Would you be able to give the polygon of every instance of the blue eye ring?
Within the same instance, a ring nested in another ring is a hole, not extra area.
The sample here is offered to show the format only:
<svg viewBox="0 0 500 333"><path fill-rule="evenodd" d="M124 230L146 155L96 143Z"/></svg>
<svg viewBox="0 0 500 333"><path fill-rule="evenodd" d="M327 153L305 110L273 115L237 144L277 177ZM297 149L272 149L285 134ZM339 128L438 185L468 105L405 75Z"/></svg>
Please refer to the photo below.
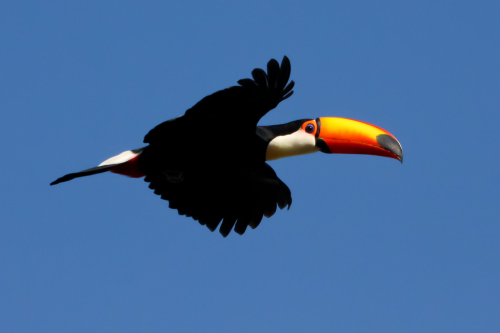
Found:
<svg viewBox="0 0 500 333"><path fill-rule="evenodd" d="M315 129L315 126L312 124L307 124L305 128L305 131L308 133L313 133Z"/></svg>

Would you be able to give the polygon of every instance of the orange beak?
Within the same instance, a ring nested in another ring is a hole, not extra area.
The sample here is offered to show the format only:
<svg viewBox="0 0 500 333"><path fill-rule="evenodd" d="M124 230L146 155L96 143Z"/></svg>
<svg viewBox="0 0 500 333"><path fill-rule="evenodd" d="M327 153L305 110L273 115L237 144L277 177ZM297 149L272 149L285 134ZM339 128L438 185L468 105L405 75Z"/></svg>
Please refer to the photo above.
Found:
<svg viewBox="0 0 500 333"><path fill-rule="evenodd" d="M323 153L354 154L364 154L381 156L393 158L399 160L402 164L403 158L403 153L402 148L398 140L389 132L379 127L364 122L343 118L326 117L316 119L318 129L316 133L316 145Z"/></svg>

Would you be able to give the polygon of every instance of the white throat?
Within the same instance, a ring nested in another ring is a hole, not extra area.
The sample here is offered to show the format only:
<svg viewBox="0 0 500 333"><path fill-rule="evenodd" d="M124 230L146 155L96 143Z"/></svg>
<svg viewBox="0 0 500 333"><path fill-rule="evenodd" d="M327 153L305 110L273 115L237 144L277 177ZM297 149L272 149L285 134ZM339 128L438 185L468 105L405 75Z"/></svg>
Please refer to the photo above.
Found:
<svg viewBox="0 0 500 333"><path fill-rule="evenodd" d="M266 161L274 160L286 157L308 154L319 151L319 149L316 145L316 141L314 136L305 132L305 131L301 129L289 135L278 136L269 143L266 153Z"/></svg>

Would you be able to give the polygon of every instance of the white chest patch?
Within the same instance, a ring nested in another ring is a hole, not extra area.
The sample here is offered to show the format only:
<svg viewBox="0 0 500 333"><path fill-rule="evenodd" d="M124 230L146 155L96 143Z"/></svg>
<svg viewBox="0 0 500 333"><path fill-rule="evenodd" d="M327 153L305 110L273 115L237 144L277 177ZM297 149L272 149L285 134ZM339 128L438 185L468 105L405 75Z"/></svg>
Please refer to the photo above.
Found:
<svg viewBox="0 0 500 333"><path fill-rule="evenodd" d="M274 160L286 157L308 154L313 153L319 151L319 149L316 145L316 141L314 135L308 134L302 129L291 134L283 136L279 136L273 139L269 144L266 153L266 161Z"/></svg>

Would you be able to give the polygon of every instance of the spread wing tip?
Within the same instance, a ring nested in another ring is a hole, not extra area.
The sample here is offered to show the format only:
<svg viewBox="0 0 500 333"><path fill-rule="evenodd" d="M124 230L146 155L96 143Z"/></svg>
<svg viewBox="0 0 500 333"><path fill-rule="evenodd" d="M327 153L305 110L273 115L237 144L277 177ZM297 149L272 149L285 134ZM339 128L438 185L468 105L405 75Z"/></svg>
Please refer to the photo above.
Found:
<svg viewBox="0 0 500 333"><path fill-rule="evenodd" d="M276 59L271 59L267 65L267 74L263 69L257 68L252 71L252 75L253 79L243 79L238 81L238 84L245 88L252 89L259 89L271 91L276 94L278 101L283 101L293 94L292 90L295 84L293 80L288 83L291 72L291 65L288 57L284 55L281 66Z"/></svg>

